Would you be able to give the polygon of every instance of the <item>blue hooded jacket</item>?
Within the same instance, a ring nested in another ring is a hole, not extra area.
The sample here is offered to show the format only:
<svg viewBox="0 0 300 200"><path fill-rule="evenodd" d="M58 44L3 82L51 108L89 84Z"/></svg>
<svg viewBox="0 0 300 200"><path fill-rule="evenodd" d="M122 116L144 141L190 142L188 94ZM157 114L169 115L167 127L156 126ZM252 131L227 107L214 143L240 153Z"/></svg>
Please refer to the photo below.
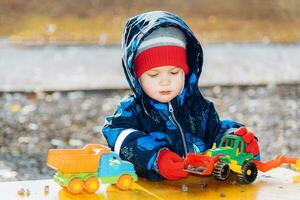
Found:
<svg viewBox="0 0 300 200"><path fill-rule="evenodd" d="M153 180L163 180L162 176L158 172L156 164L156 158L159 150L167 148L181 156L185 156L189 152L194 152L195 149L202 151L212 147L214 142L219 142L223 134L230 128L238 128L242 124L227 120L220 120L212 102L209 101L204 98L198 88L198 80L202 71L203 57L202 47L190 29L181 18L169 12L161 11L155 11L138 15L131 18L127 21L123 34L122 43L122 53L123 51L122 63L125 74L133 93L119 103L114 115L107 117L104 126L102 130L109 146L112 150L119 154L122 159L127 160L133 163L138 175ZM143 39L153 31L161 27L166 27L168 26L174 26L178 28L185 34L187 41L186 49L189 69L189 73L185 79L185 86L181 93L169 103L160 103L150 98L144 93L134 72L134 60L138 47Z"/></svg>

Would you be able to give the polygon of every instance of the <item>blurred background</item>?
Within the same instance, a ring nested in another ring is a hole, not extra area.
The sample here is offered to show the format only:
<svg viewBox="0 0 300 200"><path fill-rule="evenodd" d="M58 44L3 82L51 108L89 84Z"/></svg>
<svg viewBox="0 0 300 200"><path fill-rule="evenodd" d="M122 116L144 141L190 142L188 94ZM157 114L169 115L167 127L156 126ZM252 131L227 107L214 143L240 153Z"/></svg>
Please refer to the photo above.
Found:
<svg viewBox="0 0 300 200"><path fill-rule="evenodd" d="M279 153L300 157L300 100L300 1L294 0L203 0L169 1L147 0L143 1L133 0L51 0L0 0L0 181L21 180L51 178L54 172L46 166L47 152L49 148L80 148L89 143L105 143L101 130L105 117L112 114L121 98L130 93L121 65L121 36L126 19L142 12L157 10L166 10L176 13L190 26L203 46L204 54L204 66L199 85L204 96L214 102L221 118L239 121L251 128L259 138L262 160L269 160Z"/></svg>

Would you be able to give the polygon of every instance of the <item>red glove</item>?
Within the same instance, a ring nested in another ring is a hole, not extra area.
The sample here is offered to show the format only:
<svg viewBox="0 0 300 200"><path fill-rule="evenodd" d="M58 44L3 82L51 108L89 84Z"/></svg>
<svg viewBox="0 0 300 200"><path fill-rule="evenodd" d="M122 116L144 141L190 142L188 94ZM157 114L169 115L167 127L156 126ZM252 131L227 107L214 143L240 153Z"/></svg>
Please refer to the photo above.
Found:
<svg viewBox="0 0 300 200"><path fill-rule="evenodd" d="M188 176L188 172L183 171L184 165L184 159L180 157L180 156L173 152L168 150L161 150L158 155L157 162L158 168L161 175L165 178L169 180L177 180L185 177Z"/></svg>
<svg viewBox="0 0 300 200"><path fill-rule="evenodd" d="M258 155L259 151L259 148L257 139L255 137L253 132L252 131L248 131L247 128L243 127L240 127L240 128L234 131L234 134L238 136L241 136L245 143L247 143L247 145L245 149L245 151L251 153L255 156Z"/></svg>

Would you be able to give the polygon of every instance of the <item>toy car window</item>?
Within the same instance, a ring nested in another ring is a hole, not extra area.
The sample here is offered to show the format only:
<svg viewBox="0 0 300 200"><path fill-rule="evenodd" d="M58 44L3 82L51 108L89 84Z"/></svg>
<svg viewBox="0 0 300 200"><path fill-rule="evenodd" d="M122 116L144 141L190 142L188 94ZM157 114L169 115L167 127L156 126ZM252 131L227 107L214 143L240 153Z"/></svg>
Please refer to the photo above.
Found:
<svg viewBox="0 0 300 200"><path fill-rule="evenodd" d="M235 143L235 140L234 139L230 139L228 145L229 146L233 148Z"/></svg>
<svg viewBox="0 0 300 200"><path fill-rule="evenodd" d="M228 140L224 140L221 146L224 147L226 146L226 141Z"/></svg>

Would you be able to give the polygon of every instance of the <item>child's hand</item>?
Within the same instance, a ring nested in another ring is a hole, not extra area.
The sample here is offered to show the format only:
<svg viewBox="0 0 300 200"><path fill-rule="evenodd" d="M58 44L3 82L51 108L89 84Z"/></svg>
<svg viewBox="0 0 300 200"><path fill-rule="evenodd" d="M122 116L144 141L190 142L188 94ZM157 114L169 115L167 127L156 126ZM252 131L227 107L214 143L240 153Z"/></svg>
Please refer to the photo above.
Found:
<svg viewBox="0 0 300 200"><path fill-rule="evenodd" d="M246 152L250 152L251 153L255 156L257 156L259 153L259 148L257 139L252 131L248 131L247 128L243 127L240 127L240 128L234 131L234 134L242 137L245 143L247 143L247 147L245 149Z"/></svg>
<svg viewBox="0 0 300 200"><path fill-rule="evenodd" d="M184 171L183 172L184 164L184 160L180 156L173 152L168 150L161 150L159 153L157 160L157 163L160 174L165 178L169 180L177 180L185 177L188 176L188 173Z"/></svg>

